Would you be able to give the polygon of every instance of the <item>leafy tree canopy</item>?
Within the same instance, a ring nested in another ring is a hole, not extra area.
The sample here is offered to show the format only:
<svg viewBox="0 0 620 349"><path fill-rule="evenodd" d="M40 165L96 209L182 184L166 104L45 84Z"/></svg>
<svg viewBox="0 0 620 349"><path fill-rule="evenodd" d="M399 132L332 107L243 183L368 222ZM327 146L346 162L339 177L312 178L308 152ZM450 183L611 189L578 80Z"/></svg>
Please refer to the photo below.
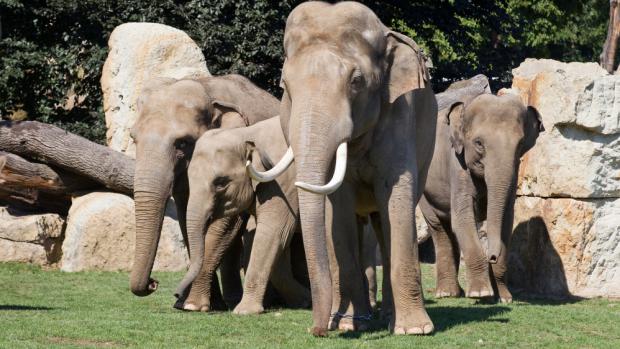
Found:
<svg viewBox="0 0 620 349"><path fill-rule="evenodd" d="M114 28L123 22L140 21L163 23L186 31L202 49L212 74L238 73L246 76L276 95L280 95L278 84L282 59L282 35L287 14L301 1L252 0L187 0L183 1L161 0L0 0L0 114L2 118L38 120L55 124L99 142L105 142L105 130L99 81L102 66L107 54L107 39ZM561 0L396 0L392 1L362 1L376 12L385 24L414 38L432 58L435 68L432 72L435 90L440 91L452 81L483 73L491 78L494 88L510 85L510 71L527 57L550 58L567 61L597 61L605 38L609 7L608 0L565 1Z"/></svg>

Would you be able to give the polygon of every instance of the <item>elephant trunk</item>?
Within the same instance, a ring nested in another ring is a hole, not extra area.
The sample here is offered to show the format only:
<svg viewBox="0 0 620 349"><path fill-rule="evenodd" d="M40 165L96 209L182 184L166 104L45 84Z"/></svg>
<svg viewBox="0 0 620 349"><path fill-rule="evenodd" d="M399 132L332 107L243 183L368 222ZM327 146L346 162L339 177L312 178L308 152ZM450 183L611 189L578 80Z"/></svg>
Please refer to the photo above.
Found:
<svg viewBox="0 0 620 349"><path fill-rule="evenodd" d="M171 192L173 181L173 161L169 159L156 160L159 156L138 153L134 181L134 192L136 228L134 260L130 276L130 286L132 293L138 296L146 296L157 290L158 282L150 277L156 254L162 226L166 204Z"/></svg>
<svg viewBox="0 0 620 349"><path fill-rule="evenodd" d="M185 276L178 286L175 292L175 297L179 298L183 296L188 288L198 275L202 267L205 253L205 228L211 219L213 205L211 201L205 202L199 198L207 198L212 196L193 191L189 198L186 223L187 227L189 253L190 255L190 266Z"/></svg>
<svg viewBox="0 0 620 349"><path fill-rule="evenodd" d="M294 107L291 116L291 125L289 136L295 157L297 176L298 193L302 234L311 287L313 310L313 326L312 333L316 336L325 336L332 306L331 279L327 249L325 218L325 192L310 190L307 186L321 188L326 183L336 150L343 143L346 161L346 143L344 143L351 134L352 126L348 124L335 125L329 122L328 115L311 110L323 109L319 107L306 106L296 112ZM322 100L315 98L305 98L305 100ZM342 174L344 178L344 168Z"/></svg>
<svg viewBox="0 0 620 349"><path fill-rule="evenodd" d="M511 229L511 227L507 227L505 220L509 219L512 220L512 212L508 212L512 200L514 200L514 195L516 184L515 167L514 162L497 168L491 173L485 173L485 179L487 187L487 198L488 202L487 211L487 229L488 249L487 254L489 263L497 263L500 255L507 252L502 239L504 229Z"/></svg>

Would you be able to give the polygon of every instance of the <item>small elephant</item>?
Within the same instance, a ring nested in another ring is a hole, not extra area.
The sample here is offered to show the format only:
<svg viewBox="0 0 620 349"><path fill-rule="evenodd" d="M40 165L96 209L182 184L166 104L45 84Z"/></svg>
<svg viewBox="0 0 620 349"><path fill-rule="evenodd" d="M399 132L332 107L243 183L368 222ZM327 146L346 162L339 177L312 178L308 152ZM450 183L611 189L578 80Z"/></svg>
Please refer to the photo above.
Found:
<svg viewBox="0 0 620 349"><path fill-rule="evenodd" d="M492 297L495 289L501 302L510 302L512 297L506 286L505 274L509 240L512 229L517 178L520 159L535 143L538 136L544 129L539 113L532 107L525 107L518 97L513 95L496 96L491 94L483 94L453 104L439 113L435 148L423 196L420 202L420 208L431 232L436 254L436 274L437 280L436 297L455 297L461 294L457 278L461 251L464 257L468 282L467 296L477 298ZM485 219L487 223L488 248L484 249L479 236L479 228ZM490 271L495 278L490 280Z"/></svg>
<svg viewBox="0 0 620 349"><path fill-rule="evenodd" d="M256 183L246 173L246 162L251 161L260 171L272 167L270 159L279 159L288 149L281 131L279 117L275 117L246 128L208 131L198 140L188 172L190 191L187 213L188 233L191 260L190 269L176 291L181 295L198 274L203 262L205 239L204 229L214 220L237 215L248 209L256 218L256 229L244 284L243 298L234 310L234 314L253 314L262 312L265 290L270 279L288 305L299 307L310 306L310 291L293 278L289 255L282 258L283 252L288 253L288 248L298 225L298 206L296 189L294 185L294 168L290 168L276 181L265 183Z"/></svg>
<svg viewBox="0 0 620 349"><path fill-rule="evenodd" d="M193 79L156 78L146 84L138 100L137 107L139 115L131 131L131 135L136 144L136 165L134 180L134 193L136 216L136 244L134 262L130 277L130 291L139 296L146 296L157 290L158 282L150 277L156 253L167 200L173 195L184 240L187 244L186 221L186 209L189 192L187 181L187 168L191 159L195 141L208 129L242 127L277 115L280 101L239 74ZM174 305L179 308L207 311L213 307L210 299L212 290L219 292L215 271L224 252L236 234L227 233L238 230L241 225L240 217L231 217L214 222L209 239L229 239L218 244L209 243L208 248L215 246L223 250L209 250L205 255L210 257L204 264L204 271L196 280L185 300ZM238 268L230 273L222 273L224 289L229 283L224 280L224 275L231 275L231 283L240 285Z"/></svg>

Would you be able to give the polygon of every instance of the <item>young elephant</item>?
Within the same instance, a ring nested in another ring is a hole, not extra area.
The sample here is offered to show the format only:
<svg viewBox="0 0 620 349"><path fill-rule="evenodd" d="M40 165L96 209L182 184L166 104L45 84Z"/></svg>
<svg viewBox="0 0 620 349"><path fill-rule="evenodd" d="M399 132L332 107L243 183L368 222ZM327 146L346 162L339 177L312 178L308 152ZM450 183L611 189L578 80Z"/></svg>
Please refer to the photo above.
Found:
<svg viewBox="0 0 620 349"><path fill-rule="evenodd" d="M234 310L235 314L252 314L262 312L264 294L271 274L271 281L290 306L304 307L310 305L310 291L294 279L289 261L284 258L281 263L276 263L290 243L297 226L298 203L296 189L294 185L294 168L288 170L274 182L256 184L246 173L246 163L251 160L254 167L263 170L271 167L271 159L278 159L287 152L287 145L281 131L279 116L246 128L208 131L198 140L188 172L190 191L187 213L187 224L191 262L190 269L176 291L180 295L196 277L202 265L205 240L204 230L213 220L237 215L248 209L256 218L256 230L244 285L243 298Z"/></svg>
<svg viewBox="0 0 620 349"><path fill-rule="evenodd" d="M525 107L517 96L507 95L499 97L491 94L483 94L468 102L458 102L440 112L437 127L436 145L420 207L431 232L436 254L437 297L459 296L461 292L457 279L460 251L464 255L468 281L467 297L493 297L493 287L497 291L502 302L510 302L512 297L506 286L505 278L508 244L512 228L517 175L521 156L533 147L540 132L545 131L540 116L533 107ZM478 228L486 218L488 246L486 254L478 235ZM489 277L491 271L494 277L493 286Z"/></svg>
<svg viewBox="0 0 620 349"><path fill-rule="evenodd" d="M158 282L150 277L158 245L166 203L171 194L174 198L181 228L186 241L186 209L189 192L187 184L187 167L191 159L195 141L208 129L240 127L247 126L278 114L279 101L244 77L237 74L197 79L184 79L156 78L148 82L137 103L139 115L130 133L136 144L136 165L134 180L134 193L136 216L136 244L134 262L130 278L131 291L138 296L146 296L157 290ZM218 287L214 272L226 247L231 241L213 244L223 249L207 252L210 259L204 264L205 270L192 286L184 304L182 298L175 306L190 310L209 310L212 306L210 299L211 289ZM237 216L214 222L209 240L225 239L232 240L233 234L227 233L238 229L241 223ZM235 277L239 279L238 268Z"/></svg>

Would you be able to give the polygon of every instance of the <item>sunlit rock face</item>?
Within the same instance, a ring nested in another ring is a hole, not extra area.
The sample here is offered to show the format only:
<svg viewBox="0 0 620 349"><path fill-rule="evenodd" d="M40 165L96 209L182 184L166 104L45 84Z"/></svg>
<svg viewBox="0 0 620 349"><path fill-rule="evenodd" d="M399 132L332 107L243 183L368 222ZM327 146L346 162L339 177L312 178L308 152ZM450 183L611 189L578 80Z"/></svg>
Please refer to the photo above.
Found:
<svg viewBox="0 0 620 349"><path fill-rule="evenodd" d="M565 63L549 60L528 59L512 72L514 76L512 88L499 93L517 93L526 104L536 107L542 118L546 131L540 134L536 145L522 158L515 211L514 229L510 249L509 279L512 289L544 296L561 297L572 295L587 297L620 297L620 76L611 76L596 63Z"/></svg>

